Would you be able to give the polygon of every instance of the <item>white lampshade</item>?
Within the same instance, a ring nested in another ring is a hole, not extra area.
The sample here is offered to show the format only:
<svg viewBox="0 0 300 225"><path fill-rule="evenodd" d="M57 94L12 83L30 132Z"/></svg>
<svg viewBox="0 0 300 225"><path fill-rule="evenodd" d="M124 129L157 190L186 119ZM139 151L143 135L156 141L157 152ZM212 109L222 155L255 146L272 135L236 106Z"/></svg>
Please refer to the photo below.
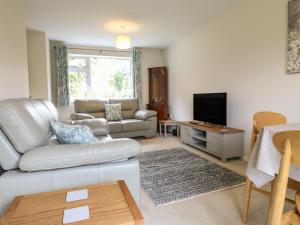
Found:
<svg viewBox="0 0 300 225"><path fill-rule="evenodd" d="M127 35L118 35L116 39L116 48L119 49L127 49L131 48L131 40L129 36Z"/></svg>

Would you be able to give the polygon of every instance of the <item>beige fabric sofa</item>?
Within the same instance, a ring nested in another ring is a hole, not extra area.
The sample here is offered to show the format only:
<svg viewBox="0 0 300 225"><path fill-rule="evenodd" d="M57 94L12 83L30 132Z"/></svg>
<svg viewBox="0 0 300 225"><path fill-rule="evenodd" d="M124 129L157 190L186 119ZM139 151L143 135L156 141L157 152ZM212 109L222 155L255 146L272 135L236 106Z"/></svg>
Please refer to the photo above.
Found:
<svg viewBox="0 0 300 225"><path fill-rule="evenodd" d="M112 139L108 134L108 129L106 119L81 120L77 123L89 125L98 140L90 144L68 144L70 145L59 144L50 127L50 121L59 121L59 116L55 107L51 102L43 100L25 99L9 99L0 101L0 164L2 168L0 179L0 214L3 214L6 209L15 196L55 190L118 180L125 180L128 187L135 200L139 202L140 182L139 163L136 157L139 154L141 146L138 142L132 139L125 138L119 139Z"/></svg>
<svg viewBox="0 0 300 225"><path fill-rule="evenodd" d="M75 112L71 116L71 120L77 120L99 118L105 118L105 104L114 104L121 103L122 117L123 119L120 121L108 121L109 130L111 136L115 138L126 137L137 137L142 136L147 137L151 137L156 135L157 125L157 112L150 110L139 110L139 105L137 99L111 99L109 100L75 100L74 105Z"/></svg>

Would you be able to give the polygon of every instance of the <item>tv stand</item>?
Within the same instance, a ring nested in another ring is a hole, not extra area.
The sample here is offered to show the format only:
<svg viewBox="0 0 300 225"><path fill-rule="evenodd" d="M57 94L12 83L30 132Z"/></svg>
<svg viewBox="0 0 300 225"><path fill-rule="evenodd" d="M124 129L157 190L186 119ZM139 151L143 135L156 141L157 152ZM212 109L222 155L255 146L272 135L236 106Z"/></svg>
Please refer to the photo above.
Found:
<svg viewBox="0 0 300 225"><path fill-rule="evenodd" d="M238 157L242 159L244 151L243 152L244 142L244 130L233 128L208 124L198 121L191 121L187 122L180 122L180 130L181 138L182 142L189 145L213 155L219 157L223 162L230 158L234 158Z"/></svg>
<svg viewBox="0 0 300 225"><path fill-rule="evenodd" d="M210 123L209 123L202 121L198 121L194 120L194 121L189 122L192 124L199 125L206 127L212 128L217 126L218 127L225 127L221 125L217 125Z"/></svg>

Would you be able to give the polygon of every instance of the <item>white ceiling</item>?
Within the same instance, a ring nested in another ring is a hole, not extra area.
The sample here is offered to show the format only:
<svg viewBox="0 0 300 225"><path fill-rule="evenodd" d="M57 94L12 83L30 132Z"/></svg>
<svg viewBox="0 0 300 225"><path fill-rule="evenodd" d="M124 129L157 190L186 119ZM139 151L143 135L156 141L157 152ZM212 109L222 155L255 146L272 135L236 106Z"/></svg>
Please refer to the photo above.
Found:
<svg viewBox="0 0 300 225"><path fill-rule="evenodd" d="M132 45L138 47L167 47L188 33L209 22L232 7L236 3L242 0L25 0L27 16L27 24L28 28L38 30L45 31L50 39L62 40L72 44L81 44L103 46L114 46L115 34L107 29L106 24L112 21L119 20L130 21L138 25L138 29L134 29L130 34L132 38Z"/></svg>

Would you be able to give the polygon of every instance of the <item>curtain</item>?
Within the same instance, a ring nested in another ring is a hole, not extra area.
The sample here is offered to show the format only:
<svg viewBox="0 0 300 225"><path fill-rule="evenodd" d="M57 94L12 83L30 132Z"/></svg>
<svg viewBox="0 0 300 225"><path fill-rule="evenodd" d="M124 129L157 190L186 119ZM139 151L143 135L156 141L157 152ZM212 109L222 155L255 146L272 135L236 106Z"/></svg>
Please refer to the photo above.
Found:
<svg viewBox="0 0 300 225"><path fill-rule="evenodd" d="M57 100L56 102L58 106L68 106L70 103L69 87L68 70L68 50L66 46L62 44L57 44L54 49L55 49L56 53L56 72L57 92Z"/></svg>
<svg viewBox="0 0 300 225"><path fill-rule="evenodd" d="M133 50L132 57L132 61L133 69L132 67L133 72L133 76L134 92L134 97L137 98L140 105L141 107L142 101L142 86L141 81L142 83L141 76L141 66L140 64L141 52L138 48L134 48Z"/></svg>

